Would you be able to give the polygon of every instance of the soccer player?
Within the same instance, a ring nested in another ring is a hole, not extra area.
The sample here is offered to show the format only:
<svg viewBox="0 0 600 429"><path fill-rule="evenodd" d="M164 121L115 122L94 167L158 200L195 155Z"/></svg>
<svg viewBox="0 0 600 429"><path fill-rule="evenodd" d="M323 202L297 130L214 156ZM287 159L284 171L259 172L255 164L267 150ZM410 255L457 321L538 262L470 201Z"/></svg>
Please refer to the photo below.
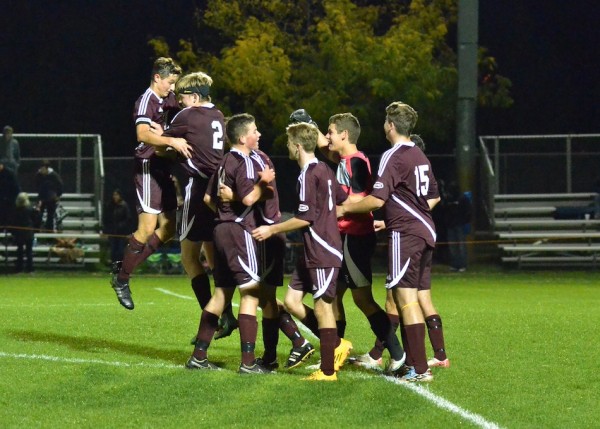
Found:
<svg viewBox="0 0 600 429"><path fill-rule="evenodd" d="M248 114L239 114L231 117L227 123L226 134L232 148L222 159L215 174L211 178L203 201L217 212L217 224L214 231L215 261L214 277L215 281L215 292L202 312L198 335L193 354L185 365L190 369L220 369L216 365L208 361L207 350L218 326L218 319L238 287L240 294L239 324L242 360L239 369L239 373L264 374L272 372L258 363L254 352L258 328L256 314L259 301L259 289L260 275L257 257L257 246L250 233L257 226L253 206L262 198L272 197L273 192L268 185L274 178L274 171L267 167L257 175L250 154L250 147L260 136L253 117ZM217 195L221 184L227 185L241 200L225 202Z"/></svg>
<svg viewBox="0 0 600 429"><path fill-rule="evenodd" d="M274 235L299 229L303 232L304 256L299 259L286 293L285 306L293 315L299 319L320 338L321 358L320 369L305 379L319 381L337 381L337 372L347 357L352 347L351 342L338 337L332 305L336 292L336 283L342 261L342 247L336 219L335 207L347 198L339 187L331 170L326 164L319 162L314 153L319 135L318 129L313 125L306 123L291 124L287 129L289 158L297 161L301 169L297 184L298 204L295 216L285 222L260 226L252 234L258 241L264 241ZM308 293L312 293L314 301L314 311L303 303L303 298Z"/></svg>
<svg viewBox="0 0 600 429"><path fill-rule="evenodd" d="M192 158L179 157L179 163L188 180L185 187L179 235L181 246L182 265L191 281L191 285L199 305L202 310L211 298L210 279L201 261L201 253L204 252L208 267L214 269L213 231L215 226L214 213L206 204L196 202L204 199L209 179L214 173L224 154L224 143L225 125L223 113L211 102L210 89L214 80L204 72L195 72L183 76L176 84L176 93L184 109L177 113L169 127L163 135L183 138L193 147ZM228 323L238 324L229 305L224 314Z"/></svg>
<svg viewBox="0 0 600 429"><path fill-rule="evenodd" d="M440 199L438 194L437 185L429 160L424 154L409 138L418 118L417 112L407 104L400 102L393 102L386 109L386 118L384 124L384 132L392 147L383 154L372 193L358 202L344 205L338 208L338 217L350 213L367 213L385 205L385 221L388 232L388 274L386 280L386 288L392 289L396 305L400 311L407 337L406 351L414 365L412 368L401 368L395 373L404 382L429 382L434 378L428 367L425 349L425 323L418 297L418 290L429 290L431 286L431 270L432 256L436 238L435 226L430 211Z"/></svg>
<svg viewBox="0 0 600 429"><path fill-rule="evenodd" d="M442 367L446 368L450 366L450 361L446 353L442 319L432 301L430 289L418 290L418 298L424 317L430 342L435 355L428 360L428 367ZM390 319L394 332L400 325L400 330L404 345L407 342L406 331L398 313L391 290L388 289L387 293L385 306L388 317ZM384 344L377 338L372 349L367 353L361 356L361 360L368 366L381 362L382 355L385 348ZM411 134L410 140L425 153L425 143L419 135ZM375 220L374 225L376 231L381 231L385 229L385 221ZM409 366L413 366L409 356L404 364Z"/></svg>
<svg viewBox="0 0 600 429"><path fill-rule="evenodd" d="M346 323L345 312L343 304L343 297L347 289L350 289L355 303L367 318L373 331L382 344L390 350L391 360L387 368L390 373L399 369L405 360L405 354L385 312L376 302L372 294L372 277L371 260L376 244L372 213L360 213L350 214L338 219L338 225L341 235L343 247L343 261L337 286L337 292L333 307L339 336L344 338ZM336 178L343 190L348 196L347 202L359 201L372 190L372 180L370 162L363 152L358 150L357 145L361 130L359 120L350 113L340 113L330 117L327 134L319 139L318 144L320 150L327 159L337 164ZM354 361L368 367L377 365L377 362L367 362L366 355L360 355ZM290 116L294 121L296 111ZM313 121L308 117L307 123Z"/></svg>
<svg viewBox="0 0 600 429"><path fill-rule="evenodd" d="M181 68L170 58L159 57L153 64L150 86L137 100L134 107L134 119L138 144L135 150L135 174L134 179L137 195L138 228L129 238L123 261L114 265L111 284L121 305L130 310L134 309L129 284L130 274L149 256L156 251L161 244L170 240L174 236L176 224L176 211L177 205L175 188L170 176L169 160L156 154L156 149L171 147L186 158L191 158L191 148L184 139L164 136L154 131L153 127L165 127L167 123L167 115L180 109L173 92L175 84L181 73Z"/></svg>

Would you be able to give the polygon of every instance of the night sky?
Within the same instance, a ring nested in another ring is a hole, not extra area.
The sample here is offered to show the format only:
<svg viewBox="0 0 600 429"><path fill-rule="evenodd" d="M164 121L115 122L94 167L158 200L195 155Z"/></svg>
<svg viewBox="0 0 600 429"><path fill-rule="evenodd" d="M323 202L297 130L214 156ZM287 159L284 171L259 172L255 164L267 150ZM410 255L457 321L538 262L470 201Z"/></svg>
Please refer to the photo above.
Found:
<svg viewBox="0 0 600 429"><path fill-rule="evenodd" d="M0 33L3 76L0 80L3 94L0 113L0 123L13 125L16 133L102 133L106 155L131 155L135 143L131 112L134 101L148 86L152 52L146 42L150 37L163 35L174 46L179 38L188 39L192 29L193 0L149 1L132 0L115 7L116 2L84 1L39 1L22 0L3 7L0 19ZM512 80L515 105L507 111L478 111L478 134L600 133L598 58L600 42L600 7L592 0L567 2L555 0L540 2L518 0L480 1L479 41L498 61L500 73Z"/></svg>

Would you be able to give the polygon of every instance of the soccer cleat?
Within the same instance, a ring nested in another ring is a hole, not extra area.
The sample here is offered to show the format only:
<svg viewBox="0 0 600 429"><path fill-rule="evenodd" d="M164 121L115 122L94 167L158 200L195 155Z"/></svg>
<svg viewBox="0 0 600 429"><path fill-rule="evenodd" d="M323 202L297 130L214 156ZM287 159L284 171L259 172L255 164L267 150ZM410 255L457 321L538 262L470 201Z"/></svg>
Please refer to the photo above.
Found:
<svg viewBox="0 0 600 429"><path fill-rule="evenodd" d="M407 373L399 377L399 381L404 383L425 382L429 382L433 380L433 375L429 369L423 374L416 373L414 367L408 367L409 369ZM398 376L397 374L394 375Z"/></svg>
<svg viewBox="0 0 600 429"><path fill-rule="evenodd" d="M427 363L430 368L435 367L441 367L446 368L450 367L450 362L448 358L447 358L443 360L438 360L437 358L433 357L434 358L429 359Z"/></svg>
<svg viewBox="0 0 600 429"><path fill-rule="evenodd" d="M242 374L271 374L274 372L269 369L263 366L258 363L258 359L255 359L254 363L252 365L248 366L242 363L239 368L239 373Z"/></svg>
<svg viewBox="0 0 600 429"><path fill-rule="evenodd" d="M116 261L111 263L111 274L117 274L120 272L122 265L122 261Z"/></svg>
<svg viewBox="0 0 600 429"><path fill-rule="evenodd" d="M301 347L293 347L290 352L285 368L290 369L294 368L298 366L308 359L315 351L314 347L306 339L304 343Z"/></svg>
<svg viewBox="0 0 600 429"><path fill-rule="evenodd" d="M334 370L337 371L342 367L349 354L352 349L352 344L350 341L340 338L341 341L339 345L335 348L334 353Z"/></svg>
<svg viewBox="0 0 600 429"><path fill-rule="evenodd" d="M383 363L381 356L379 359L375 359L370 356L368 352L364 354L355 356L348 358L348 361L353 364L359 366L369 369L380 369Z"/></svg>
<svg viewBox="0 0 600 429"><path fill-rule="evenodd" d="M233 332L233 331L239 327L239 323L237 319L233 316L227 313L223 313L218 323L222 326L215 332L214 339L216 340L230 336Z"/></svg>
<svg viewBox="0 0 600 429"><path fill-rule="evenodd" d="M317 370L308 376L304 378L302 378L302 380L311 381L337 381L337 373L335 372L331 375L325 375L321 370Z"/></svg>
<svg viewBox="0 0 600 429"><path fill-rule="evenodd" d="M271 362L265 362L264 358L256 358L255 363L271 371L273 371L279 368L279 364L276 359Z"/></svg>
<svg viewBox="0 0 600 429"><path fill-rule="evenodd" d="M406 353L403 353L403 355L400 360L397 360L391 359L388 363L386 367L386 373L391 374L395 373L397 371L403 366L406 359Z"/></svg>
<svg viewBox="0 0 600 429"><path fill-rule="evenodd" d="M134 304L132 300L131 294L128 282L119 282L116 273L111 280L111 285L115 292L117 296L119 303L124 307L129 310L134 309Z"/></svg>
<svg viewBox="0 0 600 429"><path fill-rule="evenodd" d="M200 360L192 356L187 362L185 366L187 369L198 370L221 370L221 368L214 364L209 362L207 358Z"/></svg>

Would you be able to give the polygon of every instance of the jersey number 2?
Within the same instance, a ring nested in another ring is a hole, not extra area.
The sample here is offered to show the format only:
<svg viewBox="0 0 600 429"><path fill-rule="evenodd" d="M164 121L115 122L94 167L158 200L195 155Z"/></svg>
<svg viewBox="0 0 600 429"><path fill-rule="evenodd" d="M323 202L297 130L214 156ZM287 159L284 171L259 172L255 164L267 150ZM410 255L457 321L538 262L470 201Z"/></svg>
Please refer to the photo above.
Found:
<svg viewBox="0 0 600 429"><path fill-rule="evenodd" d="M218 150L222 150L224 141L223 138L223 131L221 123L218 121L214 121L210 124L213 130L213 149Z"/></svg>

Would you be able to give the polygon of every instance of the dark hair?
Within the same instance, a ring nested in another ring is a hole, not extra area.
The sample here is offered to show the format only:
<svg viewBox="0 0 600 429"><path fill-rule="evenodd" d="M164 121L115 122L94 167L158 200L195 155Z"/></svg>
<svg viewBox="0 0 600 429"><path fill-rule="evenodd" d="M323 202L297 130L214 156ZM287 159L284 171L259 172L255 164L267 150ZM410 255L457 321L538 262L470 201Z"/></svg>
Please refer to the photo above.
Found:
<svg viewBox="0 0 600 429"><path fill-rule="evenodd" d="M247 132L248 128L251 124L255 122L255 118L251 115L247 113L240 113L242 114L237 114L230 117L226 124L226 134L230 145L234 145L239 144L239 139Z"/></svg>
<svg viewBox="0 0 600 429"><path fill-rule="evenodd" d="M181 67L176 64L173 59L164 57L160 57L155 60L153 65L151 79L152 79L155 74L159 74L162 79L168 78L171 74L176 75L180 75L182 71Z"/></svg>

